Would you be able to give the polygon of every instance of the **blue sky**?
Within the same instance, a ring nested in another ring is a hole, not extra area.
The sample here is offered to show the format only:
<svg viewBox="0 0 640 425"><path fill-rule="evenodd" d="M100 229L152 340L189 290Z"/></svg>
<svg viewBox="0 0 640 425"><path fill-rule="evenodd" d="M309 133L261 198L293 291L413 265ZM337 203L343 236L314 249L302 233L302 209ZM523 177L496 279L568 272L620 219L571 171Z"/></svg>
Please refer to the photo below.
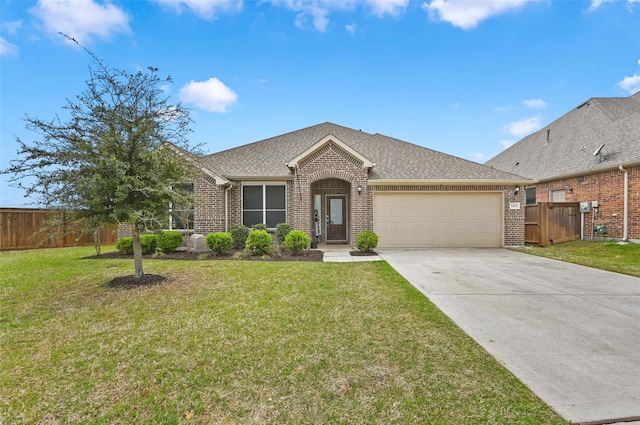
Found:
<svg viewBox="0 0 640 425"><path fill-rule="evenodd" d="M136 1L68 0L1 0L0 5L0 169L6 169L17 152L16 136L28 141L36 136L24 128L24 114L50 119L60 112L66 101L84 90L91 58L58 35L59 30L76 38L111 66L132 71L154 65L174 80L166 89L174 103L180 101L193 110L192 142L203 143L205 152L212 153L327 121L372 133L380 133L481 163L592 97L624 97L640 90L640 0L595 1L455 0L284 0L276 1L140 0ZM0 177L0 207L19 207L30 201L20 191L9 186L6 175Z"/></svg>

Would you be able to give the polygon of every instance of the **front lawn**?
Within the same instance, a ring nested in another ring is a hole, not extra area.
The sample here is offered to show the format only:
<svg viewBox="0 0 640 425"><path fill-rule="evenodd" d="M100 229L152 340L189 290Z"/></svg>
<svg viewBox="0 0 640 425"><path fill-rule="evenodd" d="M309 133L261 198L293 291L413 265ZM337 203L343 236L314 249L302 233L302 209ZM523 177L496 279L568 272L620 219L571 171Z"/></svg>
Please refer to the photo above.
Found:
<svg viewBox="0 0 640 425"><path fill-rule="evenodd" d="M533 247L520 250L520 251L531 254L573 263L591 267L615 272L640 277L640 244L630 243L625 245L612 242L590 241L584 241L578 240L542 247Z"/></svg>
<svg viewBox="0 0 640 425"><path fill-rule="evenodd" d="M145 272L169 277L160 285L124 289L106 286L112 278L133 273L133 260L81 258L92 254L91 247L0 253L0 423L93 424L334 424L565 424L559 417L384 262L354 263L207 261L145 261Z"/></svg>

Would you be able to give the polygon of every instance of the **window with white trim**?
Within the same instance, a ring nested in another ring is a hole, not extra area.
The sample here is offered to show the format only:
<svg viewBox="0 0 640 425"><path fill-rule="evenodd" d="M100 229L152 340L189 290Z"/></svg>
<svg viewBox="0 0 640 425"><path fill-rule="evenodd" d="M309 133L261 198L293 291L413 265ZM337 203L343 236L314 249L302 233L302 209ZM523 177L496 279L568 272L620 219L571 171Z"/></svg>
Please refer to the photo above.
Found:
<svg viewBox="0 0 640 425"><path fill-rule="evenodd" d="M243 202L242 217L243 224L248 227L261 223L265 224L269 228L275 228L278 223L286 223L286 185L275 185L263 184L261 185L242 185L242 198Z"/></svg>

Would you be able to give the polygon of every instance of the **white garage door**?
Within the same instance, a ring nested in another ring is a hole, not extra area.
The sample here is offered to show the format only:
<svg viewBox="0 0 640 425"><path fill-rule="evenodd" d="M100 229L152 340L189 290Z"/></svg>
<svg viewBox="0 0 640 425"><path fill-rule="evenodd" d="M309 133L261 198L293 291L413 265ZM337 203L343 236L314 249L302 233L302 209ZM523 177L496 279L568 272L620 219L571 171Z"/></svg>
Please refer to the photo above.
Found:
<svg viewBox="0 0 640 425"><path fill-rule="evenodd" d="M421 248L426 247L503 247L503 208L502 193L468 193L374 193L374 231L379 235L379 247Z"/></svg>

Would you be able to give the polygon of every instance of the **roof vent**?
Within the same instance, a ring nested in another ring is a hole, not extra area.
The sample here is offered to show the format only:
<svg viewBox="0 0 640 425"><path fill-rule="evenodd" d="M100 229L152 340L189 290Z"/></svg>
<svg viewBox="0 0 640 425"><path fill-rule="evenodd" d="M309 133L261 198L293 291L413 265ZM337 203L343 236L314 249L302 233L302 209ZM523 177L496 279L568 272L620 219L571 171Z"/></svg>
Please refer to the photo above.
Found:
<svg viewBox="0 0 640 425"><path fill-rule="evenodd" d="M589 105L589 101L587 101L579 105L576 109L579 109L585 106L588 106Z"/></svg>
<svg viewBox="0 0 640 425"><path fill-rule="evenodd" d="M547 144L550 140L550 133L551 129L547 129L546 138L546 139Z"/></svg>

